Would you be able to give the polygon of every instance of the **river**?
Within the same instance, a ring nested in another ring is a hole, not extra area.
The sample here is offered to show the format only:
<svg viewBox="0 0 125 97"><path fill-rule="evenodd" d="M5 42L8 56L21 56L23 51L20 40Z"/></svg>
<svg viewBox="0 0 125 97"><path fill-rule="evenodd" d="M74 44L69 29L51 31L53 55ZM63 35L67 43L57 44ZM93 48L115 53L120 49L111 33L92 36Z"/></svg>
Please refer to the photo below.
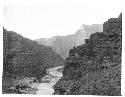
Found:
<svg viewBox="0 0 125 97"><path fill-rule="evenodd" d="M63 76L61 72L60 72L57 70L61 68L64 66L57 66L59 67L51 68L47 69L47 75L43 77L42 78L42 83L39 83L36 87L37 91L36 92L37 95L51 95L55 92L54 91L53 87L56 82Z"/></svg>

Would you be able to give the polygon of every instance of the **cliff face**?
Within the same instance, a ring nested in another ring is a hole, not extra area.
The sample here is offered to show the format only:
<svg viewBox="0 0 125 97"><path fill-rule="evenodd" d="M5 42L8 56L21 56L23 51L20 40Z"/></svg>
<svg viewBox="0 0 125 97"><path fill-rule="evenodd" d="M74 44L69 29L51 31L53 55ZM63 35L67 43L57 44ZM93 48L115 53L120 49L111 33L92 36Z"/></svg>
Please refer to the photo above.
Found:
<svg viewBox="0 0 125 97"><path fill-rule="evenodd" d="M103 27L102 29L102 24L95 24L91 25L82 25L80 29L74 34L63 36L57 36L47 39L42 38L37 40L36 41L40 44L52 47L52 49L62 57L64 58L68 57L68 54L69 50L75 46L81 45L81 44L85 43L85 39L88 39L91 34L95 32L100 31L98 32L102 31Z"/></svg>
<svg viewBox="0 0 125 97"><path fill-rule="evenodd" d="M75 47L69 51L69 56L65 61L65 65L63 73L63 77L55 84L54 88L55 92L54 94L73 95L111 95L109 96L117 95L121 95L121 61L122 41L122 14L119 14L121 15L117 18L113 19L112 18L103 24L103 32L96 32L92 34L91 33L90 39L86 39L85 42L86 43L76 47Z"/></svg>
<svg viewBox="0 0 125 97"><path fill-rule="evenodd" d="M29 39L25 38L22 36L16 33L11 31L7 31L6 29L3 29L3 49L4 63L6 63L2 66L7 66L12 65L13 69L14 70L19 69L17 68L21 68L25 71L28 70L24 67L26 66L30 66L30 67L35 69L34 66L36 66L36 67L41 65L42 66L47 68L51 67L55 67L62 64L63 63L63 59L57 54L54 52L53 51L51 48L46 46L40 45L36 42ZM28 75L32 72L27 72L27 76ZM12 69L12 68L8 68L11 69ZM7 71L9 72L8 69ZM27 70L24 70L25 69Z"/></svg>

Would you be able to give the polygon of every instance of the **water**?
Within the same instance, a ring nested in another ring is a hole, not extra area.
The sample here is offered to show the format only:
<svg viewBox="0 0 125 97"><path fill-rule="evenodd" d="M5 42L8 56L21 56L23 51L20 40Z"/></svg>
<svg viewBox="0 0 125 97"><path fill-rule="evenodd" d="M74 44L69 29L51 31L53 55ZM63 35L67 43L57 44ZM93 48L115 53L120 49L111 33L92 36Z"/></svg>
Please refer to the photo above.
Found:
<svg viewBox="0 0 125 97"><path fill-rule="evenodd" d="M63 76L61 72L57 71L58 69L63 67L64 66L60 66L53 68L49 68L47 71L47 75L42 78L42 80L43 82L38 84L36 88L38 89L36 92L36 94L41 95L51 95L55 92L54 91L53 87L56 82Z"/></svg>

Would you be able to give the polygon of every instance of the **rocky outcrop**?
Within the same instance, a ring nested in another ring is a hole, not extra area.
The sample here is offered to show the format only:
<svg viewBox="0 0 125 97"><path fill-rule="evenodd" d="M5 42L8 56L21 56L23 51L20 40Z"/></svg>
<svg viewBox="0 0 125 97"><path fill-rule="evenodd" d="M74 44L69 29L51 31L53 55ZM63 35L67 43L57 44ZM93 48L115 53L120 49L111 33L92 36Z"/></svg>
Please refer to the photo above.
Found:
<svg viewBox="0 0 125 97"><path fill-rule="evenodd" d="M112 19L112 18L103 24L103 32L96 32L92 34L91 33L90 39L86 39L85 42L86 43L76 47L75 47L69 51L69 56L65 61L65 66L63 72L63 77L54 85L55 93L53 94L68 95L101 95L116 96L120 96L121 94L121 61L122 41L122 17L121 19L122 13L118 18Z"/></svg>

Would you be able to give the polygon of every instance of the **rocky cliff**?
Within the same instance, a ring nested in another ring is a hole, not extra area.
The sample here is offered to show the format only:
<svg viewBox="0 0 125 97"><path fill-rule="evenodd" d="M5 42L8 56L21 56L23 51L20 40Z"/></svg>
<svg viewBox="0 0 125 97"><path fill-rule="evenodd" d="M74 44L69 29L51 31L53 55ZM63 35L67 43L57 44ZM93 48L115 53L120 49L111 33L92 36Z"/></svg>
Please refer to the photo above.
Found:
<svg viewBox="0 0 125 97"><path fill-rule="evenodd" d="M65 65L63 73L63 77L55 84L54 88L55 92L54 94L65 95L101 95L116 96L120 96L121 94L121 61L122 41L122 14L119 14L121 15L117 18L110 19L103 24L103 32L96 32L92 34L91 33L90 39L86 39L85 42L85 44L80 45L69 50L69 56L65 61Z"/></svg>

